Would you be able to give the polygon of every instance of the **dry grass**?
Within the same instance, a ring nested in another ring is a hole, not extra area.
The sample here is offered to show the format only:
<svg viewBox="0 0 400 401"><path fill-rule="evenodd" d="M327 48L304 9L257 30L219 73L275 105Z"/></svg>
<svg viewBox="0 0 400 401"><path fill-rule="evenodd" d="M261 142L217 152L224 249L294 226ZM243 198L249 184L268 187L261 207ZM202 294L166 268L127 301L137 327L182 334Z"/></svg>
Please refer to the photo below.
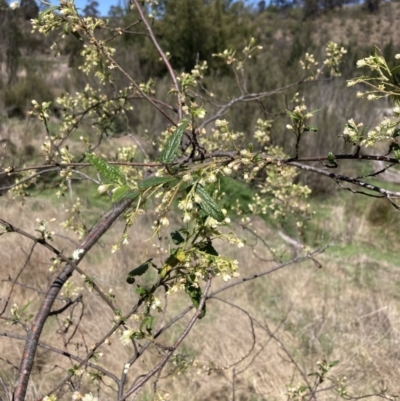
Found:
<svg viewBox="0 0 400 401"><path fill-rule="evenodd" d="M247 355L252 346L252 334L249 316L241 310L216 299L208 302L208 314L195 327L178 352L180 357L166 367L157 389L170 392L176 400L197 399L227 400L232 398L233 387L232 376L235 367L235 389L238 400L286 399L286 386L291 383L305 382L289 358L288 352L305 373L316 371L316 362L323 359L340 360L340 365L333 370L332 377L347 376L351 393L359 395L379 391L383 384L392 392L396 391L399 362L399 299L397 295L398 266L356 253L350 257L327 255L319 258L324 268L319 270L312 262L291 266L266 277L241 285L221 294L220 298L246 310L254 319L256 343L252 352ZM89 276L97 276L96 282L106 291L112 287L121 311L127 311L137 298L124 282L127 271L150 256L157 262L162 258L146 240L149 236L150 217L144 216L131 230L131 243L119 252L111 256L109 250L122 226L117 225L85 259L81 266ZM79 276L74 275L73 280L80 289L85 307L79 330L68 346L63 345L74 326L66 333L61 329L67 313L49 319L41 338L42 342L83 357L88 349L110 326L113 315L85 285ZM70 360L41 348L38 353L27 399L32 400L50 389L73 364ZM47 219L56 216L60 222L63 218L63 208L43 199L29 201L23 206L9 199L2 200L7 220L29 232L34 233L36 217ZM0 236L0 257L2 261L2 279L15 278L23 265L32 243L14 234ZM54 275L48 272L50 253L37 245L29 263L17 282L45 291ZM23 341L0 337L0 373L7 385L12 386L23 347ZM334 218L327 224L331 230L353 231L352 242L357 245L373 227L362 216L346 222L346 212L338 206ZM98 363L118 375L133 350L120 344L117 332L110 346L102 346L101 351L105 354ZM269 269L272 265L255 258L251 246L232 254L240 260L242 277ZM30 302L29 312L35 311L43 295L24 287L16 285L8 310L13 303L20 305ZM149 351L130 371L131 379L151 368L161 355L151 346ZM165 321L178 313L188 303L185 297L176 295L169 298ZM180 334L188 317L173 326L159 341L167 345ZM277 235L260 222L255 222L258 233L268 240ZM74 248L65 238L55 237L55 245L67 252ZM24 335L20 327L2 323L2 331ZM11 282L3 282L1 289L2 306L7 298ZM100 399L113 399L111 390L103 386L99 394ZM96 392L96 386L84 378L81 390ZM147 387L138 399L152 399L151 387ZM285 350L270 334L265 325L284 343ZM321 393L317 399L332 399L333 394ZM81 306L77 306L74 315L74 324L78 321ZM267 252L257 245L257 254L264 256ZM70 235L54 225L59 235ZM214 288L221 286L222 282L214 282ZM61 307L63 302L57 301L55 308ZM61 399L70 399L68 392Z"/></svg>

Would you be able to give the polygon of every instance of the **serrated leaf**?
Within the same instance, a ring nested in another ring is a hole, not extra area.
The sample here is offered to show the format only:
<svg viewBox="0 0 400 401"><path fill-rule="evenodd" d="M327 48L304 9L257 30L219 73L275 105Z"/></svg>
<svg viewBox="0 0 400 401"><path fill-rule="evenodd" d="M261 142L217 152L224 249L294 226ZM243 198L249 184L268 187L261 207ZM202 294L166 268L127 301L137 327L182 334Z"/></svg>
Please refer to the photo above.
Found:
<svg viewBox="0 0 400 401"><path fill-rule="evenodd" d="M135 278L134 277L143 275L148 269L151 263L152 259L152 258L146 261L139 266L129 272L127 276L126 281L128 284L132 284L135 282Z"/></svg>
<svg viewBox="0 0 400 401"><path fill-rule="evenodd" d="M141 190L145 190L152 187L155 187L162 184L168 183L172 181L176 180L176 178L171 176L167 177L152 177L147 179L143 181L139 184L139 189Z"/></svg>
<svg viewBox="0 0 400 401"><path fill-rule="evenodd" d="M202 294L199 286L195 285L191 282L187 281L185 285L185 291L189 296L190 297L192 302L196 309L198 308L200 303ZM201 319L205 316L206 312L206 304L204 303L203 307L197 319Z"/></svg>
<svg viewBox="0 0 400 401"><path fill-rule="evenodd" d="M183 134L189 123L189 120L184 119L171 136L168 140L161 154L160 159L161 163L168 164L172 163L174 160L178 151L182 138Z"/></svg>
<svg viewBox="0 0 400 401"><path fill-rule="evenodd" d="M202 201L199 205L202 210L209 216L220 222L224 220L225 218L224 214L220 208L214 200L208 193L202 185L198 184L196 186L196 193L201 197Z"/></svg>
<svg viewBox="0 0 400 401"><path fill-rule="evenodd" d="M129 187L127 186L122 186L114 191L113 194L112 198L112 202L116 202L120 200L129 190Z"/></svg>
<svg viewBox="0 0 400 401"><path fill-rule="evenodd" d="M171 235L172 240L175 245L179 245L185 241L183 237L177 229L176 231L172 232Z"/></svg>
<svg viewBox="0 0 400 401"><path fill-rule="evenodd" d="M139 192L135 190L129 190L121 196L120 201L122 200L129 199L133 200L137 199L140 195L140 192Z"/></svg>
<svg viewBox="0 0 400 401"><path fill-rule="evenodd" d="M90 162L96 169L102 177L110 181L115 184L125 184L125 177L119 168L111 165L103 159L95 155L86 152L86 156Z"/></svg>

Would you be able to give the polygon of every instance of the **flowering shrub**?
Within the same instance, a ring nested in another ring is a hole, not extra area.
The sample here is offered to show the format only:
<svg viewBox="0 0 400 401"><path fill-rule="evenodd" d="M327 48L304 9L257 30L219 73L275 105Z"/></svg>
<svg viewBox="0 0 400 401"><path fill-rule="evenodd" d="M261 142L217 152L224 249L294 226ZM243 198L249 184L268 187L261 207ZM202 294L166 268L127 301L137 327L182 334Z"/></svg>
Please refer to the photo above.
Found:
<svg viewBox="0 0 400 401"><path fill-rule="evenodd" d="M385 119L371 131L350 119L344 130L343 138L358 148L353 154L301 156L300 144L305 135L314 135L319 130L310 123L317 110L309 111L305 101L295 97L287 110L287 134L294 135L295 143L292 156L270 142L273 119L258 119L252 134L253 143L241 132L237 132L223 116L236 103L257 101L319 79L323 71L338 76L341 58L347 52L333 43L328 43L325 60L319 61L308 52L300 62L304 73L295 83L275 90L252 93L247 90L246 63L264 49L252 39L243 49L228 49L214 56L224 61L236 77L238 96L229 100L217 100L210 90L199 91L208 65L200 61L191 72L176 73L152 30L152 2L133 0L132 7L169 73L171 84L168 105L156 96L153 77L141 83L118 64L112 43L124 30L120 27L111 27L105 19L80 16L73 1L61 0L60 5L47 8L32 24L34 30L45 35L52 31L59 32L59 39L51 48L58 54L66 35L73 34L83 42L81 73L96 77L98 86L87 85L81 93L65 94L56 99L62 114L59 128L56 132L50 128L51 103L33 100L30 114L43 122L48 136L42 145L43 163L40 167L6 166L1 173L16 177L13 185L4 189L17 198L26 195L29 183L48 172L58 172L59 180L54 191L58 197L65 195L77 176L96 187L99 195L106 197L111 208L90 228L82 215L79 197L68 211L69 217L61 226L76 233L79 242L71 256L52 246L53 233L47 226L52 222L38 221L37 235L28 233L5 220L0 220L4 233L15 232L54 252L49 271L56 274L39 308L29 317L16 304L9 310L7 320L24 328L33 317L33 327L27 331L26 344L13 394L14 401L25 400L41 332L52 311L52 306L59 293L63 291L67 307L80 297L70 278L73 273L81 274L87 289L94 292L115 314L111 326L103 328L96 342L43 399L55 401L57 392L91 368L111 378L116 386L115 399L123 400L140 391L148 380L154 378L156 383L163 369L198 319L205 317L207 300L215 294L210 291L211 282L219 278L228 283L218 292L257 277L244 277L239 262L228 254L219 254L217 243L223 243L241 250L247 243L235 230L235 223L248 228L255 215L268 215L278 223L284 219L292 219L300 236L304 222L313 215L307 200L311 190L296 181L300 170L312 171L340 182L346 182L377 193L397 206L393 199L400 195L362 180L331 172L341 160L381 160L398 165L400 148L397 143L400 105L396 103L393 119ZM131 243L130 228L144 211L152 215L154 221L151 240L167 239L162 264L150 258L127 273L126 286L134 285L138 300L131 310L123 311L118 307L118 297L111 291L105 292L97 283L97 276L89 276L78 265L116 220L123 220L125 228L110 250L112 254ZM141 144L119 148L115 159L98 147L103 137L113 133L117 119L124 118L136 99L148 102L165 120L167 128L152 139L157 151L149 154ZM188 297L195 312L175 342L167 347L157 344L157 338L168 326L156 330L156 324L167 305L155 292L164 289L167 298L183 292ZM351 80L348 85L363 84L369 89L359 94L372 100L384 96L398 96L398 87L394 80L394 73L378 53L358 62L358 67L368 67L372 75ZM101 345L109 344L115 332L123 345L137 351L121 367L121 377L93 363L99 357ZM254 188L254 194L246 209L237 204L230 211L221 206L220 181L228 176ZM155 344L162 353L159 362L145 374L128 383L131 367L150 344ZM287 263L272 249L268 250L280 268L291 263L313 258L321 249L313 250L303 245L295 259ZM83 122L92 126L94 135L81 136L79 150L68 144ZM373 146L379 141L390 142L389 150L379 157L362 153L360 148ZM316 386L303 385L289 390L290 399L299 399L316 391ZM98 400L96 396L73 391L71 397L76 400ZM152 271L156 278L148 285L141 284L140 277ZM318 377L324 377L333 364L324 363ZM119 90L117 84L123 78L126 85ZM65 319L64 326L68 328L73 323ZM341 381L341 396L347 396ZM310 161L324 164L316 167Z"/></svg>

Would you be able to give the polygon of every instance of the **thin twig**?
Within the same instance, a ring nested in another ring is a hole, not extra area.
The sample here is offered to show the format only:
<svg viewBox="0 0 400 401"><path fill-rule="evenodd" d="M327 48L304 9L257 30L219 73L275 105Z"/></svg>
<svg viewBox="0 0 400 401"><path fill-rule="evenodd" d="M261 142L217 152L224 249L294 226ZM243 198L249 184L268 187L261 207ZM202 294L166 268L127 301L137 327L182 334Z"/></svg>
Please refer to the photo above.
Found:
<svg viewBox="0 0 400 401"><path fill-rule="evenodd" d="M38 342L38 347L45 349L66 357L73 360L81 363L82 359L66 351L58 349L42 342ZM118 384L119 380L116 376L107 370L100 366L87 361L85 364L86 365L101 372L106 376L110 377L114 382ZM27 337L17 334L4 332L0 332L0 336L19 340L26 341Z"/></svg>
<svg viewBox="0 0 400 401"><path fill-rule="evenodd" d="M212 278L211 273L209 273L207 283L203 293L197 309L193 316L184 330L176 341L171 348L157 365L150 371L139 381L130 388L118 401L122 401L124 400L139 389L152 377L159 371L163 369L163 368L175 351L180 345L184 339L189 333L194 325L203 308L205 302L211 285Z"/></svg>
<svg viewBox="0 0 400 401"><path fill-rule="evenodd" d="M180 121L182 118L182 106L181 95L179 85L174 71L166 55L159 44L157 39L154 34L154 32L152 28L145 17L141 7L138 0L133 0L140 17L146 28L149 36L153 44L160 56L163 62L166 67L171 78L177 95L178 105L178 116Z"/></svg>
<svg viewBox="0 0 400 401"><path fill-rule="evenodd" d="M5 304L2 311L0 312L0 316L2 316L4 312L5 312L10 300L15 286L18 279L27 266L32 256L34 250L37 244L36 241L32 246L26 260L24 264L21 268L17 274L16 278L12 281L12 285L8 296L6 300Z"/></svg>

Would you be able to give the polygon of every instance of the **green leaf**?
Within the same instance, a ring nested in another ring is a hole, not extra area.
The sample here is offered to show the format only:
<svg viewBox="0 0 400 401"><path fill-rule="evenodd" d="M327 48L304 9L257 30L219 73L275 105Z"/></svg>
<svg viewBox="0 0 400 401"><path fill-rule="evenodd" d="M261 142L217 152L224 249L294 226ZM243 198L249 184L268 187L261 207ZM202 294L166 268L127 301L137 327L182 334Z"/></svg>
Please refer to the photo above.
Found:
<svg viewBox="0 0 400 401"><path fill-rule="evenodd" d="M32 320L33 314L30 314L25 318L25 322L28 322L31 318Z"/></svg>
<svg viewBox="0 0 400 401"><path fill-rule="evenodd" d="M149 290L145 288L140 286L139 284L136 289L135 287L135 290L134 290L140 297L144 297L148 296L149 292Z"/></svg>
<svg viewBox="0 0 400 401"><path fill-rule="evenodd" d="M118 200L122 200L129 199L133 200L137 199L140 195L140 192L139 192L135 190L130 190L123 194Z"/></svg>
<svg viewBox="0 0 400 401"><path fill-rule="evenodd" d="M168 183L175 180L177 181L175 177L169 176L165 177L152 177L147 179L143 181L139 184L139 189L143 191L149 188L158 186L159 185Z"/></svg>
<svg viewBox="0 0 400 401"><path fill-rule="evenodd" d="M143 339L145 336L145 334L139 331L137 331L132 334L132 338L138 340Z"/></svg>
<svg viewBox="0 0 400 401"><path fill-rule="evenodd" d="M127 186L122 186L114 191L113 194L112 198L112 202L116 202L122 198L129 190L129 187Z"/></svg>
<svg viewBox="0 0 400 401"><path fill-rule="evenodd" d="M86 152L86 156L90 162L96 169L102 177L110 181L115 184L125 184L125 175L121 172L119 168L113 166L108 163L103 159L93 154L87 153Z"/></svg>
<svg viewBox="0 0 400 401"><path fill-rule="evenodd" d="M64 34L68 35L69 33L69 24L70 23L66 22L63 27Z"/></svg>
<svg viewBox="0 0 400 401"><path fill-rule="evenodd" d="M226 218L225 217L220 208L214 200L207 192L203 186L197 183L196 188L196 193L201 197L202 201L199 205L202 210L209 216L220 222L224 220Z"/></svg>
<svg viewBox="0 0 400 401"><path fill-rule="evenodd" d="M189 123L189 120L183 119L180 125L176 129L172 135L168 140L162 152L160 157L160 161L165 164L169 164L173 162L175 158L179 148L183 134L185 130Z"/></svg>
<svg viewBox="0 0 400 401"><path fill-rule="evenodd" d="M176 231L172 232L171 235L172 240L175 245L179 245L185 241L183 237L177 229Z"/></svg>
<svg viewBox="0 0 400 401"><path fill-rule="evenodd" d="M151 334L151 332L154 326L154 316L148 315L150 316L146 316L142 321L140 325L140 331L144 331L143 330L144 327L148 333Z"/></svg>
<svg viewBox="0 0 400 401"><path fill-rule="evenodd" d="M190 297L193 304L196 308L196 310L199 306L201 299L201 295L202 295L200 287L196 285L189 281L187 281L185 285L185 291L189 296ZM201 319L205 316L206 312L206 307L205 303L204 303L203 307L197 319Z"/></svg>
<svg viewBox="0 0 400 401"><path fill-rule="evenodd" d="M336 162L335 161L334 156L332 152L329 152L327 156L327 160L332 164Z"/></svg>
<svg viewBox="0 0 400 401"><path fill-rule="evenodd" d="M208 254L214 256L219 256L218 252L216 250L213 246L211 241L210 240L202 250L203 251Z"/></svg>
<svg viewBox="0 0 400 401"><path fill-rule="evenodd" d="M27 309L30 305L30 302L27 303L27 304L23 306L23 308L19 311L21 315L22 314L27 310Z"/></svg>
<svg viewBox="0 0 400 401"><path fill-rule="evenodd" d="M313 126L308 126L304 128L304 131L307 132L309 131L314 132L318 132L318 131L317 127Z"/></svg>
<svg viewBox="0 0 400 401"><path fill-rule="evenodd" d="M179 248L171 250L171 253L165 262L165 264L171 267L174 267L181 263L185 260L185 252L182 248Z"/></svg>
<svg viewBox="0 0 400 401"><path fill-rule="evenodd" d="M397 130L396 128L392 136L394 138L400 136L400 129L398 128Z"/></svg>
<svg viewBox="0 0 400 401"><path fill-rule="evenodd" d="M152 259L152 258L146 261L139 266L129 272L126 280L128 284L132 284L135 282L135 278L134 277L143 275L148 269L149 267L149 265L154 265L151 263Z"/></svg>
<svg viewBox="0 0 400 401"><path fill-rule="evenodd" d="M72 31L73 36L80 41L82 41L82 37L80 35L77 31Z"/></svg>

